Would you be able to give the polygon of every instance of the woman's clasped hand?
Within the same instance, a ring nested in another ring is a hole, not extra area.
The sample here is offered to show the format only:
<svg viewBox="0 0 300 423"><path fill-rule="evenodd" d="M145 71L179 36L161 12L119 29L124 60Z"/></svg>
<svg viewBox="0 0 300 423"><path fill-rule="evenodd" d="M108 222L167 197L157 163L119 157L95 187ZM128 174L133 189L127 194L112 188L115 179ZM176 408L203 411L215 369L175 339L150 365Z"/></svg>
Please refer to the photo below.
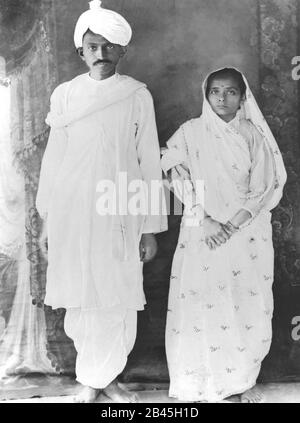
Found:
<svg viewBox="0 0 300 423"><path fill-rule="evenodd" d="M205 238L205 242L209 248L209 249L213 250L225 243L229 240L234 233L238 231L238 228L236 227L229 221L225 224L220 223L209 216L206 216L203 221L203 227Z"/></svg>

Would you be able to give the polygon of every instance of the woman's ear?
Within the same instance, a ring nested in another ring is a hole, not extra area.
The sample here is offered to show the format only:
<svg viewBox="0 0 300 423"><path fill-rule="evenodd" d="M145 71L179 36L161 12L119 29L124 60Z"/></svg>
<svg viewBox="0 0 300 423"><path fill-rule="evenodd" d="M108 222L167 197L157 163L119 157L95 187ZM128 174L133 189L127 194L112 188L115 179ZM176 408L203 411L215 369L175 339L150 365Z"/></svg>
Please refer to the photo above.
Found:
<svg viewBox="0 0 300 423"><path fill-rule="evenodd" d="M241 98L240 102L241 106L245 101L246 99L246 95L244 93L243 96Z"/></svg>

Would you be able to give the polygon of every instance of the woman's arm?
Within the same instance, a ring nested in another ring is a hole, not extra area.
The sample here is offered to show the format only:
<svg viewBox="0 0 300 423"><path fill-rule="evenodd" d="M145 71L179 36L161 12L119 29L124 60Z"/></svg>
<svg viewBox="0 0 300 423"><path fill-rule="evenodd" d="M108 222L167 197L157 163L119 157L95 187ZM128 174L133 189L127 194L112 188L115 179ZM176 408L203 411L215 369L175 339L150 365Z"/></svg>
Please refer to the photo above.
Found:
<svg viewBox="0 0 300 423"><path fill-rule="evenodd" d="M210 249L214 249L224 243L230 238L231 234L221 223L216 221L209 216L197 194L194 186L192 182L188 162L187 151L185 146L182 128L179 128L167 143L167 148L162 148L162 167L171 185L169 187L175 194L178 199L187 207L191 210L192 214L190 217L191 226L196 225L203 225L203 229L206 243Z"/></svg>
<svg viewBox="0 0 300 423"><path fill-rule="evenodd" d="M251 150L251 157L252 163L249 178L249 188L242 207L229 221L236 229L240 228L249 223L264 209L268 209L268 204L274 193L276 182L275 165L272 153L269 147L259 132L253 124L249 122L252 137Z"/></svg>

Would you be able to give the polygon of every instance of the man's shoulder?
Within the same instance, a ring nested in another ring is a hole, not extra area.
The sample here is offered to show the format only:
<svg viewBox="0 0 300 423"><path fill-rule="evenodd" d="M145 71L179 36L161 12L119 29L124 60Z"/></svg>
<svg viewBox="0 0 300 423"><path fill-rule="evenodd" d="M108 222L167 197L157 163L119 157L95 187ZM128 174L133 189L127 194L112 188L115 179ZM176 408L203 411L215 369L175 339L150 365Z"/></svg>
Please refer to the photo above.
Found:
<svg viewBox="0 0 300 423"><path fill-rule="evenodd" d="M146 84L146 83L140 81L130 76L126 75L118 75L119 81L119 82L123 83L123 87L127 87L131 91L131 95L133 95L136 100L140 103L152 105L153 103L153 98L151 93Z"/></svg>
<svg viewBox="0 0 300 423"><path fill-rule="evenodd" d="M81 74L75 77L70 80L60 83L54 90L52 95L57 96L64 95L69 86L75 84L80 83L85 79L86 75L86 73L82 74Z"/></svg>
<svg viewBox="0 0 300 423"><path fill-rule="evenodd" d="M134 83L136 84L146 86L146 83L143 82L138 80L135 78L125 74L117 74L118 80L124 82L126 82L124 81Z"/></svg>
<svg viewBox="0 0 300 423"><path fill-rule="evenodd" d="M122 74L118 74L118 81L124 86L132 87L135 92L134 88L137 91L141 91L150 93L147 87L146 83L140 81L130 76Z"/></svg>

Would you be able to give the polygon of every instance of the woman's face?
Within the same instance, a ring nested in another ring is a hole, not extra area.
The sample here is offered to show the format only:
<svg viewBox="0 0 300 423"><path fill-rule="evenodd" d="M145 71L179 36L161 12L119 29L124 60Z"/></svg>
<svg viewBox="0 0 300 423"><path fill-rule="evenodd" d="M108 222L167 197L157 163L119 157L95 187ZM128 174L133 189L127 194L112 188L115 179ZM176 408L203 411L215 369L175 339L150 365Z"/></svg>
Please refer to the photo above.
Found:
<svg viewBox="0 0 300 423"><path fill-rule="evenodd" d="M240 88L238 84L234 78L228 77L224 78L220 78L216 77L211 81L210 86L208 92L208 100L214 112L222 119L227 122L231 121L235 116L240 106L242 99Z"/></svg>

